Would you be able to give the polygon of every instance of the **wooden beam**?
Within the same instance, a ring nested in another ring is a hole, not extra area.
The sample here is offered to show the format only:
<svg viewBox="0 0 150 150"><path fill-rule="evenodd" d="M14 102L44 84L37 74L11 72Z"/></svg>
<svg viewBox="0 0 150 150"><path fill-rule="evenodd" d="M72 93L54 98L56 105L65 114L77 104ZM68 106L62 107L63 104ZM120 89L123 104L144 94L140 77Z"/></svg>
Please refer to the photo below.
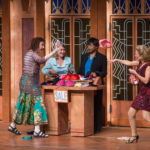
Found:
<svg viewBox="0 0 150 150"><path fill-rule="evenodd" d="M11 72L10 71L10 52L10 35L11 31L10 33L10 1L2 0L2 13L3 11L2 20L2 27L5 27L3 28L2 29L2 41L3 39L2 46L2 65L3 63L2 71L2 75L3 79L2 86L3 90L2 91L3 101L2 106L3 104L3 121L5 122L9 122L10 120L10 115L11 109L10 104L11 106L10 97L11 93L10 92L10 88L11 84L10 79Z"/></svg>
<svg viewBox="0 0 150 150"><path fill-rule="evenodd" d="M93 37L98 37L98 31L97 33L98 29L98 6L97 8L98 4L98 0L91 0L91 16L90 21L91 19L91 24L90 33L91 31L90 36Z"/></svg>
<svg viewBox="0 0 150 150"><path fill-rule="evenodd" d="M45 1L43 0L36 0L36 12L35 17L36 15L35 20L35 27L34 25L35 29L35 36L41 37L45 38ZM43 73L40 77L40 82L44 82L44 76ZM44 56L45 54L45 52L44 51L39 55ZM41 68L45 65L41 65L40 69Z"/></svg>
<svg viewBox="0 0 150 150"><path fill-rule="evenodd" d="M98 0L98 5L97 3L98 9L98 15L97 13L98 19L97 17L98 23L98 32L97 30L98 35L98 39L102 39L106 38L106 16L107 18L106 13L106 1L104 0L105 1L99 0L101 1ZM100 51L101 53L106 54L106 50L105 50L101 48Z"/></svg>
<svg viewBox="0 0 150 150"><path fill-rule="evenodd" d="M35 24L35 28L36 32L35 30L35 36L39 36L44 38L45 36L45 1L43 0L36 0L36 15L35 13L36 17Z"/></svg>

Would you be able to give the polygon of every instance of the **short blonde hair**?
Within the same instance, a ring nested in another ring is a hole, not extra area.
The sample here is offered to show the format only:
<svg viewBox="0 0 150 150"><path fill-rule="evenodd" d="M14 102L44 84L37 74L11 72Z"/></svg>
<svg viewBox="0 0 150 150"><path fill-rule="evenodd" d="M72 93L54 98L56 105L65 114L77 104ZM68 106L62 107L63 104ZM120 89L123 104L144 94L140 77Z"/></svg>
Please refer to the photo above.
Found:
<svg viewBox="0 0 150 150"><path fill-rule="evenodd" d="M146 62L150 62L150 48L146 47L148 46L142 45L138 45L136 48L137 51L142 58L143 61Z"/></svg>
<svg viewBox="0 0 150 150"><path fill-rule="evenodd" d="M54 56L57 60L58 57L58 52L56 52ZM65 45L61 45L60 47L63 47L66 51Z"/></svg>

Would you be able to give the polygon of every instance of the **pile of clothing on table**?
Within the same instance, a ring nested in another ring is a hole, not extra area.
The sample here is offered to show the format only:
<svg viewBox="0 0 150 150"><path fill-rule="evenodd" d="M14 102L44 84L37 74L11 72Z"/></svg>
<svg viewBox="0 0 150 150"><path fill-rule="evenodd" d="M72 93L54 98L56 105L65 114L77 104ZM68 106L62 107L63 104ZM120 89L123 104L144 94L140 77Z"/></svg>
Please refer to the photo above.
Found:
<svg viewBox="0 0 150 150"><path fill-rule="evenodd" d="M92 86L96 86L98 85L94 85L93 82L93 77L89 75L90 76L85 77L81 75L75 74L64 74L60 76L56 74L56 75L49 76L47 77L47 81L41 84L44 85L53 85L60 86L75 87L83 87Z"/></svg>

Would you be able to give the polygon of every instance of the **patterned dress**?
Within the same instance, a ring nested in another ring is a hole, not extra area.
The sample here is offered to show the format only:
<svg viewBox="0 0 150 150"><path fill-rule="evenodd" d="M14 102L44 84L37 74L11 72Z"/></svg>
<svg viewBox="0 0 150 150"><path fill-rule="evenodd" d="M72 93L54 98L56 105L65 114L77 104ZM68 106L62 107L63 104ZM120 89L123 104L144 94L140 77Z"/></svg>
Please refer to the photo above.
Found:
<svg viewBox="0 0 150 150"><path fill-rule="evenodd" d="M142 110L149 111L150 113L150 81L148 84L144 84L143 82L139 80L139 92L138 94L133 101L132 105L130 106L137 110ZM145 72L147 67L150 66L150 63L147 63L142 66L140 65L142 65L141 62L137 68L137 73L144 77L145 77Z"/></svg>
<svg viewBox="0 0 150 150"><path fill-rule="evenodd" d="M37 53L31 50L27 52L24 58L23 73L19 83L20 91L18 98L18 101L15 106L12 121L15 122L17 124L24 124L37 125L46 124L48 123L46 109L41 94L41 88L39 78L40 63L41 64L45 62L45 58L38 55Z"/></svg>

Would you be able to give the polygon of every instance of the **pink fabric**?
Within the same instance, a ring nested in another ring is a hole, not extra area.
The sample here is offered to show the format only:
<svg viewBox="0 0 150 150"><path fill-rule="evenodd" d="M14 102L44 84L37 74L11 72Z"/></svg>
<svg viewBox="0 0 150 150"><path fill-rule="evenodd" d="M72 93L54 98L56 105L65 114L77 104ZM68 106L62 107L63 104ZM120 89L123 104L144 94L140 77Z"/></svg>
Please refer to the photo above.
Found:
<svg viewBox="0 0 150 150"><path fill-rule="evenodd" d="M66 74L63 74L60 76L60 80L61 79L65 78Z"/></svg>
<svg viewBox="0 0 150 150"><path fill-rule="evenodd" d="M75 85L75 82L74 82L70 80L67 81L65 86L72 87Z"/></svg>
<svg viewBox="0 0 150 150"><path fill-rule="evenodd" d="M55 85L60 86L64 86L65 85L65 81L63 80L59 80L61 81L57 81L59 82Z"/></svg>
<svg viewBox="0 0 150 150"><path fill-rule="evenodd" d="M99 40L99 47L105 49L114 47L113 46L113 45L110 41L106 39L101 39L103 40Z"/></svg>

